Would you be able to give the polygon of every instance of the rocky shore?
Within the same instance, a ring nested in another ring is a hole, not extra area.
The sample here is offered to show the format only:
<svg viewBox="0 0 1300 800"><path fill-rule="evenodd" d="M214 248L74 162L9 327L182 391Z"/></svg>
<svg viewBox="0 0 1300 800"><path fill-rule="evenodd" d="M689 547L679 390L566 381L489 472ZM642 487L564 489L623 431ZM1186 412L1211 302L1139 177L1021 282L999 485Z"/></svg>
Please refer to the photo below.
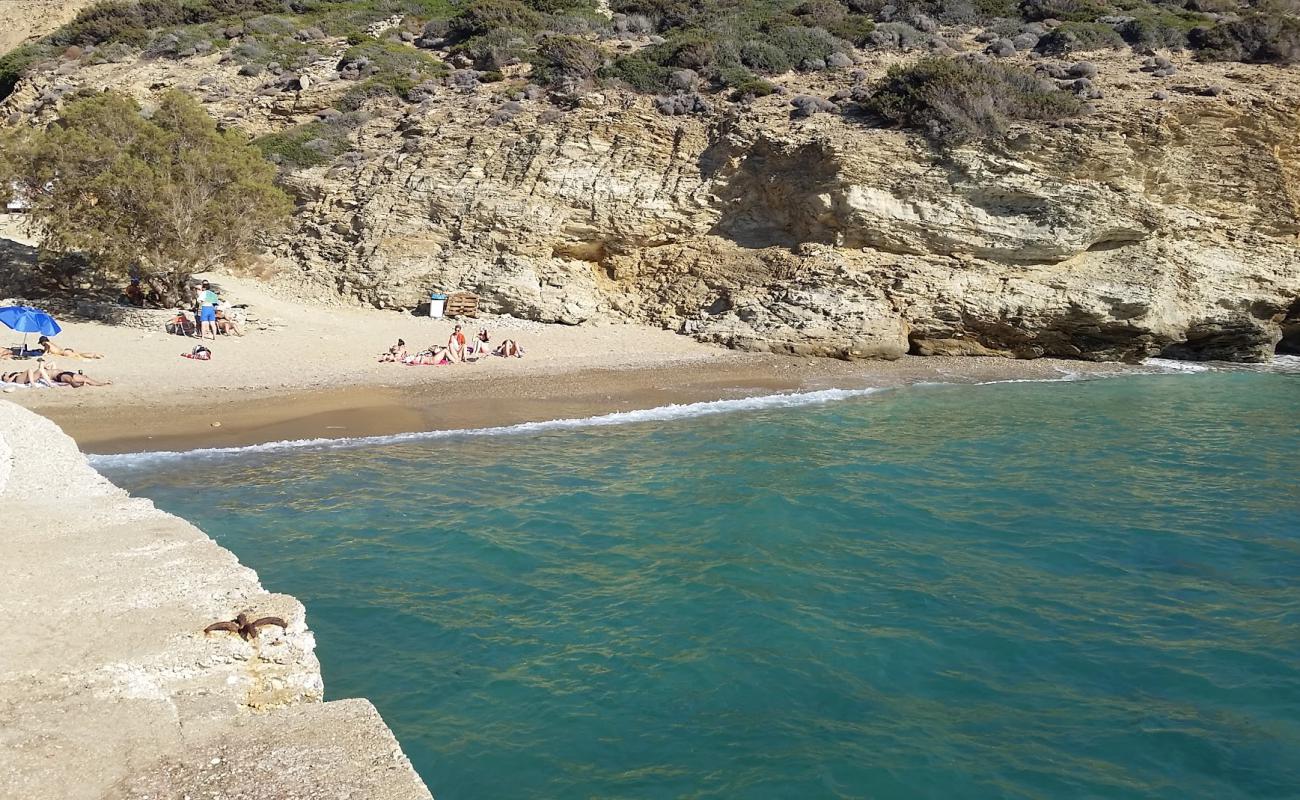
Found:
<svg viewBox="0 0 1300 800"><path fill-rule="evenodd" d="M364 798L402 800L431 797L374 707L363 698L322 703L323 684L303 606L294 597L266 592L255 574L195 527L118 488L90 468L72 440L53 423L9 402L0 403L0 512L7 521L0 543L0 608L6 621L0 628L0 787L2 798ZM245 611L284 618L288 630L267 625L249 642L225 631L204 635L205 626Z"/></svg>

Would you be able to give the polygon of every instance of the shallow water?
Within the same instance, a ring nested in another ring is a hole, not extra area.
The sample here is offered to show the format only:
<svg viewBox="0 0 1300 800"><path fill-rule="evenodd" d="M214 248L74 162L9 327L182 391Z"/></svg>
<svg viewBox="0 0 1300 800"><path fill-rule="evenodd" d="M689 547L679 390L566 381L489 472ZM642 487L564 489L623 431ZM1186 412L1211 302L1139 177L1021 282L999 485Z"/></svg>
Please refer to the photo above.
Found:
<svg viewBox="0 0 1300 800"><path fill-rule="evenodd" d="M264 584L306 603L330 697L366 696L375 702L438 798L615 797L1261 798L1300 797L1300 496L1295 479L1300 442L1300 374L1206 373L1075 382L912 388L792 407L380 445L99 461L111 479L196 523L259 572Z"/></svg>

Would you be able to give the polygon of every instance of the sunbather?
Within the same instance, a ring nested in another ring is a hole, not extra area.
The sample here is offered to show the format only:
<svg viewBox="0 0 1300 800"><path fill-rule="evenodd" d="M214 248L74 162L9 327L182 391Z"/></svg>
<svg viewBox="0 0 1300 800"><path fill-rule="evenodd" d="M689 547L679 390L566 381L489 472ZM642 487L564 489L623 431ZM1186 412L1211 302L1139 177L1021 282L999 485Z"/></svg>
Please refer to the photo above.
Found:
<svg viewBox="0 0 1300 800"><path fill-rule="evenodd" d="M449 338L446 350L446 355L449 360L453 362L464 362L466 354L466 340L462 330L462 326L457 324Z"/></svg>
<svg viewBox="0 0 1300 800"><path fill-rule="evenodd" d="M399 338L394 346L390 347L386 352L380 355L378 361L382 363L404 361L407 356L406 346L404 340Z"/></svg>
<svg viewBox="0 0 1300 800"><path fill-rule="evenodd" d="M470 343L465 353L466 358L476 360L490 353L489 343L490 339L488 332L486 328L482 328Z"/></svg>
<svg viewBox="0 0 1300 800"><path fill-rule="evenodd" d="M217 309L215 313L216 317L215 323L218 334L243 336L243 332L238 326L234 319L227 315L223 309Z"/></svg>
<svg viewBox="0 0 1300 800"><path fill-rule="evenodd" d="M0 374L0 382L12 384L27 385L53 385L53 379L47 370L47 366L42 359L38 358L23 371L11 371Z"/></svg>
<svg viewBox="0 0 1300 800"><path fill-rule="evenodd" d="M406 355L401 359L402 363L409 365L438 365L451 363L450 351L446 348L436 345L432 345L428 349L412 355Z"/></svg>
<svg viewBox="0 0 1300 800"><path fill-rule="evenodd" d="M80 388L84 386L105 386L113 384L111 380L97 380L85 375L81 371L59 370L51 364L50 368L49 380L56 384L60 384L76 388Z"/></svg>
<svg viewBox="0 0 1300 800"><path fill-rule="evenodd" d="M513 339L506 339L501 342L496 349L493 350L493 355L504 357L523 357L524 351Z"/></svg>
<svg viewBox="0 0 1300 800"><path fill-rule="evenodd" d="M40 347L44 352L46 356L58 356L71 358L92 359L98 359L103 358L103 354L88 352L79 352L71 348L63 348L53 343L48 336L43 335L39 338L38 343Z"/></svg>

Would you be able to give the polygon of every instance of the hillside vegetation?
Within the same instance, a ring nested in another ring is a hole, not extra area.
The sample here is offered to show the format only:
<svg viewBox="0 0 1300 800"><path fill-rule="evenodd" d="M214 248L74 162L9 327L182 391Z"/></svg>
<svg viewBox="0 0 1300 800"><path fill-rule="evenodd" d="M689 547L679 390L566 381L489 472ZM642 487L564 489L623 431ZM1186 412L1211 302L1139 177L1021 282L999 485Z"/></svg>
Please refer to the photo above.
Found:
<svg viewBox="0 0 1300 800"><path fill-rule="evenodd" d="M0 99L10 93L23 72L59 61L92 64L136 58L184 58L220 51L246 75L293 76L317 60L333 57L340 39L351 45L337 65L339 77L354 82L340 100L339 111L356 111L370 98L392 96L415 102L428 82L488 82L502 79L504 71L529 65L529 81L562 98L603 83L659 95L692 94L691 100L660 103L663 113L692 113L719 101L742 101L775 91L768 78L792 71L814 72L851 66L859 50L923 50L941 58L952 55L951 32L978 27L986 55L997 57L1028 51L1060 58L1099 49L1192 50L1199 59L1285 64L1300 61L1300 27L1295 0L917 0L725 0L703 3L680 0L612 0L606 9L589 0L111 0L82 11L71 23L0 58ZM1002 71L944 68L946 98L1010 82L1019 98L1039 93L1023 79ZM876 103L890 119L933 129L952 129L929 112ZM1066 100L1039 97L996 112L1058 116L1072 105ZM936 77L932 69L906 90L907 73L891 76L892 88L923 102Z"/></svg>

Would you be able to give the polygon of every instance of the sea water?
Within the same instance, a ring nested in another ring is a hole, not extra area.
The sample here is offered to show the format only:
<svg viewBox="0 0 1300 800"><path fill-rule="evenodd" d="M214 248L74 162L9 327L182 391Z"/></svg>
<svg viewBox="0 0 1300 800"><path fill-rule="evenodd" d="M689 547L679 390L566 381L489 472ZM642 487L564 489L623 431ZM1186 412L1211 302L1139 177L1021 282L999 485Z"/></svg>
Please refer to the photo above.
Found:
<svg viewBox="0 0 1300 800"><path fill-rule="evenodd" d="M744 797L749 798L1296 798L1300 786L1300 375L1209 372L1070 382L921 387L680 408L650 414L419 439L96 459L112 479L197 524L258 572L265 586L300 597L316 632L328 698L365 696L375 703L439 800L474 798Z"/></svg>

